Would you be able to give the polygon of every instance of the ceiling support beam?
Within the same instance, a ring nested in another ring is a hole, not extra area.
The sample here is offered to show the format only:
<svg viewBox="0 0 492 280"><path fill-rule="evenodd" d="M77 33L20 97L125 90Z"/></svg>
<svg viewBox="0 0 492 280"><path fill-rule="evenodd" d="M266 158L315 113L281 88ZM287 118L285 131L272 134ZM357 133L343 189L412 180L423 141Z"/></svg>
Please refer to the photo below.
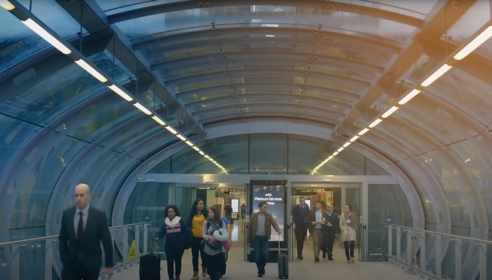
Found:
<svg viewBox="0 0 492 280"><path fill-rule="evenodd" d="M406 92L398 87L397 82L399 78L425 53L420 46L418 37L425 36L439 41L441 36L454 24L461 18L477 0L461 1L459 7L454 6L455 0L442 0L437 3L433 12L429 13L428 17L424 20L425 24L420 33L416 34L408 45L399 56L396 60L385 72L374 86L367 93L339 125L335 128L334 135L343 135L348 131L352 131L354 127L360 129L367 124L361 124L360 128L355 122L363 115L368 123L382 112L375 110L377 113L371 114L369 108L385 93L389 93L395 100L401 97Z"/></svg>
<svg viewBox="0 0 492 280"><path fill-rule="evenodd" d="M187 111L183 105L177 100L173 94L168 91L160 78L153 74L149 63L144 57L140 56L133 52L131 42L116 28L109 25L105 14L94 0L74 0L70 1L62 0L56 0L59 5L64 9L91 34L96 34L100 32L107 32L111 30L116 34L106 47L106 49L139 79L149 80L153 80L155 87L155 94L167 105L179 104L180 108L176 116L178 117L180 122L187 123L192 119L193 127L193 131L198 134L204 134L205 132L202 125L195 120Z"/></svg>

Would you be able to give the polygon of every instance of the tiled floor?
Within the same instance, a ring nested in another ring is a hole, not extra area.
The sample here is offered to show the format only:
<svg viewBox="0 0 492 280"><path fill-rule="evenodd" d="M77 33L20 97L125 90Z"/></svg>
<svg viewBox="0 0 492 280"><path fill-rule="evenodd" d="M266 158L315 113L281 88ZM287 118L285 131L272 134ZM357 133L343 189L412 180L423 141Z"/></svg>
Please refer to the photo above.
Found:
<svg viewBox="0 0 492 280"><path fill-rule="evenodd" d="M312 248L312 242L305 242L304 261L295 260L289 263L289 279L316 280L327 280L331 279L335 280L348 279L380 280L384 279L415 280L420 278L406 273L402 270L388 263L381 263L375 262L367 263L357 262L354 264L347 264L343 250L340 246L336 246L334 253L334 261L321 260L319 263L315 263ZM229 255L229 259L227 263L227 272L222 280L233 279L258 279L256 265L252 263L244 261L244 257L243 238L240 234L237 242L233 242ZM183 270L180 279L187 280L191 279L193 272L191 261L191 251L187 250L183 258ZM118 280L132 280L139 279L138 274L138 265L133 268L116 275L111 279ZM268 263L266 269L266 274L262 279L278 279L278 272L277 263ZM167 279L166 261L161 262L161 279ZM242 229L236 224L241 234Z"/></svg>

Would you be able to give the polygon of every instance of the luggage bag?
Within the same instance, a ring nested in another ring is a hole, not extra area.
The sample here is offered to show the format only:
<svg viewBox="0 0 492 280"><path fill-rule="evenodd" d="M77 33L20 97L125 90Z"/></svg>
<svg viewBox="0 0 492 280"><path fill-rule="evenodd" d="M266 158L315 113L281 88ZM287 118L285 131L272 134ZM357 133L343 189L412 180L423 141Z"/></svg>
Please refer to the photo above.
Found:
<svg viewBox="0 0 492 280"><path fill-rule="evenodd" d="M288 262L288 256L280 251L280 240L278 243L279 254L278 252L278 270L279 278L282 279L288 279L289 275Z"/></svg>
<svg viewBox="0 0 492 280"><path fill-rule="evenodd" d="M140 280L160 280L160 274L161 266L160 268L161 260L161 255L157 252L158 250L158 245L157 241L155 245L156 250L157 251L141 257L140 258L139 276Z"/></svg>

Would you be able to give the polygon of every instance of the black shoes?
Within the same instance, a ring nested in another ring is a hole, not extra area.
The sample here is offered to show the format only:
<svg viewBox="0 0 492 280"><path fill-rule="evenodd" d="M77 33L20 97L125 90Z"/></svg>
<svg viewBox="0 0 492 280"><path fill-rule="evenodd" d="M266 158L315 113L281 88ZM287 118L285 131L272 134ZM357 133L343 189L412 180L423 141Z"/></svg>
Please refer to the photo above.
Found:
<svg viewBox="0 0 492 280"><path fill-rule="evenodd" d="M329 257L328 260L332 261L335 260L331 257Z"/></svg>
<svg viewBox="0 0 492 280"><path fill-rule="evenodd" d="M264 273L258 273L258 277L263 277Z"/></svg>
<svg viewBox="0 0 492 280"><path fill-rule="evenodd" d="M317 257L316 256L315 261L316 263L320 261L321 260Z"/></svg>
<svg viewBox="0 0 492 280"><path fill-rule="evenodd" d="M299 260L303 260L303 256L298 256L298 258Z"/></svg>

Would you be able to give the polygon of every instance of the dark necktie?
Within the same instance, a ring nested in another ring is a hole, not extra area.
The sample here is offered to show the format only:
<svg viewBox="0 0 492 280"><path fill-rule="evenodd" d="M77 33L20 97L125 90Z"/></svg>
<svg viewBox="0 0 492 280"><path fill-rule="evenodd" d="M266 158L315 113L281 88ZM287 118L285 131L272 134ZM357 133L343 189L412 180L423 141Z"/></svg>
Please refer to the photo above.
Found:
<svg viewBox="0 0 492 280"><path fill-rule="evenodd" d="M83 221L83 212L79 212L80 219L79 220L77 230L77 240L81 242L83 242L84 238L84 234Z"/></svg>

